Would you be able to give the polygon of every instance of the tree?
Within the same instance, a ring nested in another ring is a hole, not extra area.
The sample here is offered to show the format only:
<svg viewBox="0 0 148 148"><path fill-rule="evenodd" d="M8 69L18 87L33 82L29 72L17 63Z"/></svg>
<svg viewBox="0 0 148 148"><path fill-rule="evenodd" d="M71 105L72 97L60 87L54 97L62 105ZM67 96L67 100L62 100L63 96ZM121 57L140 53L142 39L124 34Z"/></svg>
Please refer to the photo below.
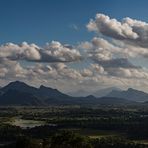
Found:
<svg viewBox="0 0 148 148"><path fill-rule="evenodd" d="M51 147L49 148L92 148L91 144L89 143L89 139L86 137L84 137L76 133L75 133L68 131L63 131L55 135L51 138Z"/></svg>

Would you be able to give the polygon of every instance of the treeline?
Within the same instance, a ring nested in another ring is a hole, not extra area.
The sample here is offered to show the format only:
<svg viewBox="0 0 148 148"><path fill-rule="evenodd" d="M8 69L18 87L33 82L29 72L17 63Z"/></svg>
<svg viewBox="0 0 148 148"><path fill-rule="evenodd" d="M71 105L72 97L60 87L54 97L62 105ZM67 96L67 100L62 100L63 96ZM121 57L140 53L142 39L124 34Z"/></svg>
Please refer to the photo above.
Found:
<svg viewBox="0 0 148 148"><path fill-rule="evenodd" d="M147 148L147 146L143 144L134 143L122 138L116 137L100 138L96 139L92 139L88 137L79 135L79 134L68 131L62 131L57 133L56 133L49 138L43 139L33 139L29 137L21 136L15 141L17 142L15 142L2 147L5 148Z"/></svg>

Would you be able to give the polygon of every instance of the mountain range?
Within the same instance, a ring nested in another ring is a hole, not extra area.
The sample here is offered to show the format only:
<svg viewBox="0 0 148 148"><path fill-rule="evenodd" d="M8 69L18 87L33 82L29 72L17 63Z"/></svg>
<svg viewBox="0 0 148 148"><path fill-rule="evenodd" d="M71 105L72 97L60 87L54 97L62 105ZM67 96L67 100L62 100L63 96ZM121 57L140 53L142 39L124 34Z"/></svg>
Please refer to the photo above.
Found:
<svg viewBox="0 0 148 148"><path fill-rule="evenodd" d="M128 88L130 89L122 91L120 90L112 90L108 95L107 93L107 97L124 98L132 101L140 102L143 102L148 101L148 94L142 91L137 90L132 88Z"/></svg>
<svg viewBox="0 0 148 148"><path fill-rule="evenodd" d="M108 105L114 105L133 104L137 102L135 101L148 101L148 94L137 90L131 89L131 88L126 91L116 90L112 90L110 93L103 97L96 97L92 95L90 95L83 97L74 97L63 93L56 89L50 88L51 87L46 87L42 85L38 88L31 86L30 86L23 82L17 81L13 82L11 82L7 85L3 87L0 88L0 105L66 105L64 104L71 105L95 105L99 104Z"/></svg>
<svg viewBox="0 0 148 148"><path fill-rule="evenodd" d="M96 91L90 92L86 90L82 89L76 91L72 91L67 93L68 95L77 97L82 96L84 97L90 95L90 94L98 98L98 97L102 97L107 95L114 90L122 90L120 88L112 87L107 87L109 88L100 89Z"/></svg>

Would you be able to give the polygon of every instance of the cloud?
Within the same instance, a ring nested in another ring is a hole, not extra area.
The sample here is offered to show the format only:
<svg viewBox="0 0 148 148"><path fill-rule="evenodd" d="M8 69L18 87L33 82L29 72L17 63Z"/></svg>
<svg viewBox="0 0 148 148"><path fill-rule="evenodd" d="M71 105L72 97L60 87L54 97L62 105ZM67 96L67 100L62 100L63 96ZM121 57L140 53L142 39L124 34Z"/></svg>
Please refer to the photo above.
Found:
<svg viewBox="0 0 148 148"><path fill-rule="evenodd" d="M41 58L39 51L39 47L38 46L34 44L30 44L30 46L28 43L24 42L23 43L19 45L11 43L7 43L3 45L0 46L0 58L6 58L12 60L38 60Z"/></svg>
<svg viewBox="0 0 148 148"><path fill-rule="evenodd" d="M99 58L97 58L93 56L92 55L92 59L97 63L103 66L105 68L112 67L116 68L114 67L119 68L117 67L127 68L141 68L141 67L133 65L128 59L122 58L111 59L107 60L103 60Z"/></svg>
<svg viewBox="0 0 148 148"><path fill-rule="evenodd" d="M69 26L70 28L75 30L78 31L79 29L79 27L75 24L70 24Z"/></svg>
<svg viewBox="0 0 148 148"><path fill-rule="evenodd" d="M136 44L137 44L143 47L148 47L148 42L147 44L148 36L148 23L141 21L129 18L130 17L125 17L127 18L123 18L123 23L125 23L129 25L131 27L132 27L133 32L137 33L139 37L136 39Z"/></svg>
<svg viewBox="0 0 148 148"><path fill-rule="evenodd" d="M114 86L124 88L130 87L148 89L148 84L146 83L148 80L148 69L144 67L147 61L143 64L134 64L133 60L138 59L146 60L148 56L148 48L147 43L148 39L148 35L147 23L129 18L124 18L120 21L111 18L103 14L97 14L95 19L90 21L87 26L88 30L96 32L95 36L89 41L85 41L73 46L68 44L63 44L57 41L53 41L41 47L35 44L29 44L25 42L20 44L8 43L0 45L0 82L3 84L5 80L5 82L17 80L21 80L36 86L42 84L53 87L55 87L63 91L73 90L78 89L86 89L92 91L103 88L108 87Z"/></svg>
<svg viewBox="0 0 148 148"><path fill-rule="evenodd" d="M44 48L40 48L40 47L34 44L29 44L25 42L19 45L11 43L8 43L0 46L0 57L1 59L4 58L11 60L17 61L18 60L23 60L35 62L71 62L76 61L81 59L81 57L80 52L72 47L67 45L63 45L59 42L55 41L51 41L53 42L47 44Z"/></svg>
<svg viewBox="0 0 148 148"><path fill-rule="evenodd" d="M94 60L95 61L99 61L97 62L102 61L108 61L112 59L112 55L109 51L100 49L99 51L95 51L89 52L89 57L92 57L90 58Z"/></svg>
<svg viewBox="0 0 148 148"><path fill-rule="evenodd" d="M95 54L96 58L104 59L108 60L112 58L113 56L119 58L137 58L135 57L147 58L148 56L148 48L145 48L137 45L131 44L130 44L127 42L119 40L108 40L104 38L96 37L95 37L89 42L81 42L78 47L80 49L84 49L89 55L94 54Z"/></svg>
<svg viewBox="0 0 148 148"><path fill-rule="evenodd" d="M98 13L93 21L93 19L89 20L91 21L87 24L87 27L89 31L93 31L97 33L101 33L101 34L114 39L119 40L125 41L129 43L127 44L132 44L146 48L148 47L148 41L147 43L148 37L148 23L141 21L129 18L129 17L124 18L120 21L119 21L116 19L112 19L108 16L103 14Z"/></svg>
<svg viewBox="0 0 148 148"><path fill-rule="evenodd" d="M136 69L132 68L134 69L128 68L121 68L123 67L113 68L114 67L107 69L109 75L115 76L124 79L122 78L135 79L144 79L142 80L147 79L148 79L148 72L142 69Z"/></svg>
<svg viewBox="0 0 148 148"><path fill-rule="evenodd" d="M95 74L99 74L104 75L102 74L106 75L107 74L102 66L98 64L91 64L90 70L94 72Z"/></svg>
<svg viewBox="0 0 148 148"><path fill-rule="evenodd" d="M81 73L83 77L91 77L93 74L93 72L89 69L83 69Z"/></svg>
<svg viewBox="0 0 148 148"><path fill-rule="evenodd" d="M24 78L26 77L25 75L27 74L27 70L22 67L19 62L15 61L11 61L7 59L3 59L1 60L0 61L0 77L6 79L20 78Z"/></svg>
<svg viewBox="0 0 148 148"><path fill-rule="evenodd" d="M99 32L107 36L112 37L118 39L123 39L121 40L128 39L137 39L139 37L137 33L133 31L132 26L131 26L124 21L122 22L120 22L115 19L110 19L110 17L106 15L102 14L97 14L94 21L93 19L92 21L92 18L87 26L88 30L91 31Z"/></svg>
<svg viewBox="0 0 148 148"><path fill-rule="evenodd" d="M69 62L81 60L81 55L79 51L68 45L63 45L59 42L55 41L52 41L52 42L46 45L43 51L42 49L41 52L40 52L42 56L42 57L41 61L48 62Z"/></svg>

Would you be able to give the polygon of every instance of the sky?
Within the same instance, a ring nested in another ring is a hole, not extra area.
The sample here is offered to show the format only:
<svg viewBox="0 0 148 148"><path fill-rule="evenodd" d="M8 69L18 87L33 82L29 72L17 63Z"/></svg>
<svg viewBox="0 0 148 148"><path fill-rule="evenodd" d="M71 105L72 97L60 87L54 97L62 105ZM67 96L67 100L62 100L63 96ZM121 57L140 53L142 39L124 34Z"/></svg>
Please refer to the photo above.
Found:
<svg viewBox="0 0 148 148"><path fill-rule="evenodd" d="M11 81L19 80L35 86L43 85L59 89L64 92L67 92L83 90L90 92L109 87L116 87L126 89L130 87L148 92L148 64L148 10L147 8L148 4L147 0L80 0L6 0L1 0L0 4L0 82L1 86L5 85Z"/></svg>

